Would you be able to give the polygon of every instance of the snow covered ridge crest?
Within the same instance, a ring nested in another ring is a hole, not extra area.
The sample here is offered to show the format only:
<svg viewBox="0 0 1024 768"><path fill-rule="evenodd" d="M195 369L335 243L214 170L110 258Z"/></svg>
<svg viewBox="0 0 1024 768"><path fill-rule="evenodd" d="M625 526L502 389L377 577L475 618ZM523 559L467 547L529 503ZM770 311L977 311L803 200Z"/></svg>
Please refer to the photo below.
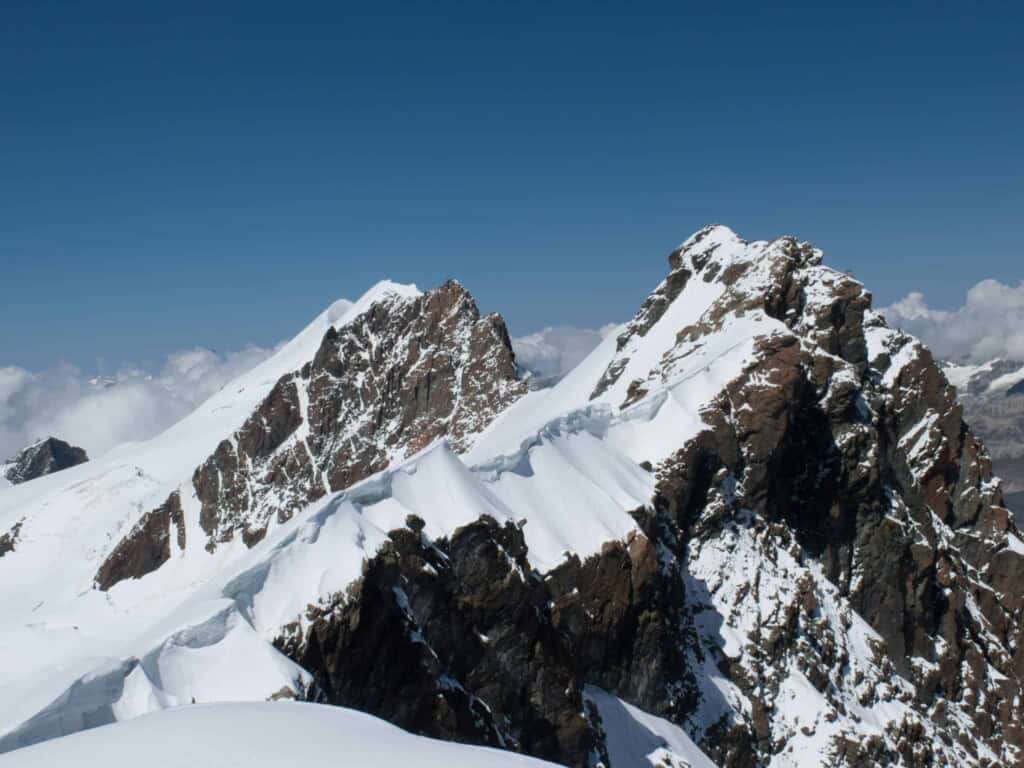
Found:
<svg viewBox="0 0 1024 768"><path fill-rule="evenodd" d="M299 697L360 709L421 734L519 751L567 765L834 766L1022 765L1021 701L1024 545L1004 505L987 453L964 423L955 392L922 344L885 326L861 283L823 265L821 252L792 237L750 243L717 225L699 231L669 256L669 273L635 315L552 388L530 391L518 380L501 319L481 317L462 287L451 283L427 293L388 286L316 323L278 357L150 445L0 494L0 532L18 524L18 547L0 559L0 636L14 652L0 662L0 746L6 748L188 702ZM197 450L183 455L181 435L193 435ZM40 576L61 562L61 580Z"/></svg>

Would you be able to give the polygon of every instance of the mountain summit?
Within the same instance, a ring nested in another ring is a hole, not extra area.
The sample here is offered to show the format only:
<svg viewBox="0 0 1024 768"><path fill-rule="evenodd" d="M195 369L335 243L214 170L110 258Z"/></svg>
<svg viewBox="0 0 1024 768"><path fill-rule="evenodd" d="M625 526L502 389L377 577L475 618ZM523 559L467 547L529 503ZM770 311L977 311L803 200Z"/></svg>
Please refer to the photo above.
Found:
<svg viewBox="0 0 1024 768"><path fill-rule="evenodd" d="M884 324L862 284L822 264L822 252L793 237L747 242L722 225L700 230L669 255L669 272L633 316L552 388L531 391L519 377L503 321L480 313L466 289L452 281L428 292L384 282L356 302L335 304L281 351L154 440L0 494L0 530L15 541L0 560L0 605L7 653L0 660L0 751L179 705L292 698L359 709L419 734L516 751L567 765L842 766L1022 765L1021 698L1024 547L984 448L965 424L956 392L924 345Z"/></svg>

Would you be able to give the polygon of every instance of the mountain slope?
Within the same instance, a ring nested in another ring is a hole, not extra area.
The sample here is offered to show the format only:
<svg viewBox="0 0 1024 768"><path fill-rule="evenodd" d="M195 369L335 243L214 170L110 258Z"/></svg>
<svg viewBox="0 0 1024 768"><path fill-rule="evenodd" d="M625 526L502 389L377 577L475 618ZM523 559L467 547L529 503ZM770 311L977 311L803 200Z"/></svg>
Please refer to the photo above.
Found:
<svg viewBox="0 0 1024 768"><path fill-rule="evenodd" d="M461 286L451 283L426 293L387 284L329 313L261 369L226 389L165 435L96 463L0 493L0 530L17 528L17 545L0 560L1 643L0 750L183 703L296 697L362 709L416 733L521 751L572 766L676 759L727 766L880 765L1021 765L1020 666L1023 542L1008 513L986 452L965 424L954 391L923 345L883 324L862 284L821 264L822 253L793 237L747 243L725 227L708 227L670 254L668 276L624 325L551 389L528 391L518 380L501 319L481 317ZM617 727L623 710L657 727L624 738ZM59 580L48 575L54 562L67 563Z"/></svg>

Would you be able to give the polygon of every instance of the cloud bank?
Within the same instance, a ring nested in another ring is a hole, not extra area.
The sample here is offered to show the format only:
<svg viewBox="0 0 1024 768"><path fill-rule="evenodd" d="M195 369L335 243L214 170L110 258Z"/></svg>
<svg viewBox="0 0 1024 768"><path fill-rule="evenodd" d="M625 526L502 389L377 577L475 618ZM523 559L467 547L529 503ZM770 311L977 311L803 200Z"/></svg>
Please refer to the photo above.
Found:
<svg viewBox="0 0 1024 768"><path fill-rule="evenodd" d="M204 348L179 351L168 356L159 371L153 373L130 365L111 377L90 377L74 366L60 365L41 372L32 372L19 367L0 367L0 462L39 438L51 435L83 447L93 459L123 442L147 439L161 432L186 415L230 380L247 371L269 356L273 350L252 346L240 351L222 355Z"/></svg>
<svg viewBox="0 0 1024 768"><path fill-rule="evenodd" d="M602 339L616 328L617 324L609 324L597 329L582 329L570 326L549 326L536 333L511 339L518 366L542 383L554 383L576 366L599 344Z"/></svg>
<svg viewBox="0 0 1024 768"><path fill-rule="evenodd" d="M1015 287L1007 285L993 279L987 279L978 283L968 291L964 305L952 311L931 309L922 293L914 292L888 307L879 309L891 326L899 327L923 340L939 358L959 362L981 363L997 358L1024 360L1024 282Z"/></svg>

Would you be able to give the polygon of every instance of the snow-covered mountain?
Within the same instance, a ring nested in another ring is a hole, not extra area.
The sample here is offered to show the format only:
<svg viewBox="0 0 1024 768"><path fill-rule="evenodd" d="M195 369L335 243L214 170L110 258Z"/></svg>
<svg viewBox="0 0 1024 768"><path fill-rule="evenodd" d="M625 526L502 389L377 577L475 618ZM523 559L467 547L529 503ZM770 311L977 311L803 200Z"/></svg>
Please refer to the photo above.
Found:
<svg viewBox="0 0 1024 768"><path fill-rule="evenodd" d="M793 238L748 243L723 226L699 231L670 255L670 272L628 321L550 389L530 390L520 378L503 321L480 314L470 295L454 281L429 291L383 282L354 303L339 301L263 364L229 385L166 433L70 470L0 491L0 533L12 542L0 562L0 751L191 703L300 699L362 710L417 734L521 752L569 766L1023 765L1020 709L1024 548L984 449L962 420L956 393L923 345L883 324L862 284L821 264L821 252Z"/></svg>

